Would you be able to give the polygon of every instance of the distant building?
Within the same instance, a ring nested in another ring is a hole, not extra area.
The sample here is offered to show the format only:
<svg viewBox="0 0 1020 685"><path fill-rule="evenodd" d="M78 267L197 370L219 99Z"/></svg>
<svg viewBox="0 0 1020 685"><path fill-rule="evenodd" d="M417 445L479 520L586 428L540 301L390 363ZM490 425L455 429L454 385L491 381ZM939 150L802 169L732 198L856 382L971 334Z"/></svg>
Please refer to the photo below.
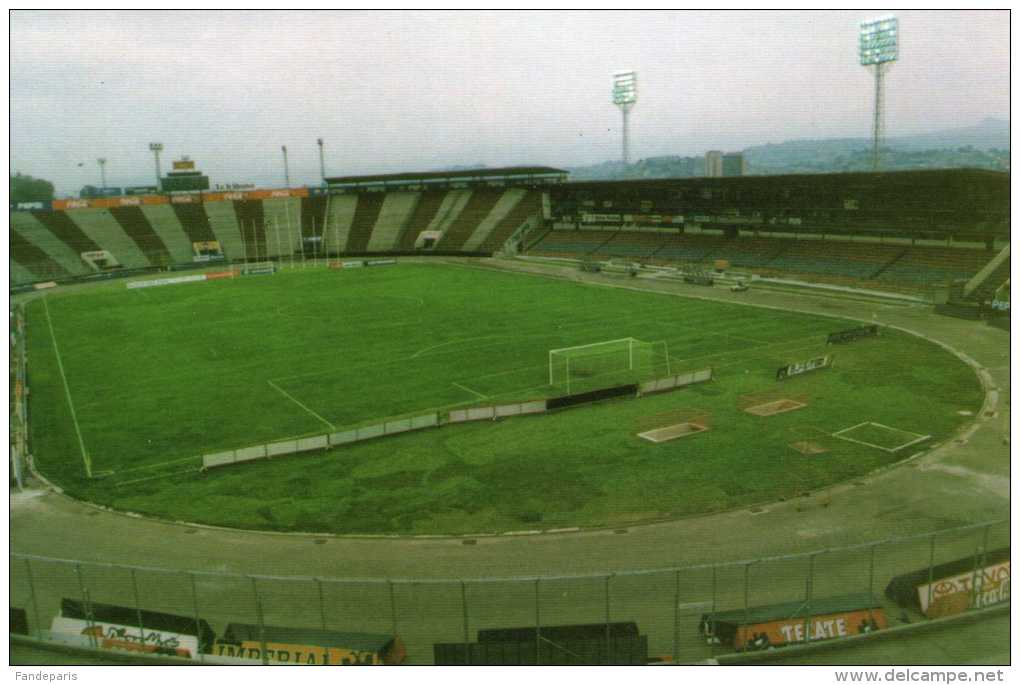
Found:
<svg viewBox="0 0 1020 685"><path fill-rule="evenodd" d="M721 167L721 175L724 177L733 177L746 175L746 163L742 153L730 153L722 156Z"/></svg>
<svg viewBox="0 0 1020 685"><path fill-rule="evenodd" d="M710 177L723 177L723 153L720 151L708 151L705 155L705 176Z"/></svg>
<svg viewBox="0 0 1020 685"><path fill-rule="evenodd" d="M195 162L185 156L178 160L174 160L172 164L173 171L166 174L161 180L162 189L166 192L185 192L204 191L210 189L209 178L196 169Z"/></svg>

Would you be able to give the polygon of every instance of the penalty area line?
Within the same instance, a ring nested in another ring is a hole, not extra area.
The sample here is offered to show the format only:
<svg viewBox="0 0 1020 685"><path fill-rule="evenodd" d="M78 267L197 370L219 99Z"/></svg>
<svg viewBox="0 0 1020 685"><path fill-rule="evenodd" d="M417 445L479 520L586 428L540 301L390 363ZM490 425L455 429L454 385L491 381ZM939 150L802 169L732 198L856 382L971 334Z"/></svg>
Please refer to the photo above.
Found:
<svg viewBox="0 0 1020 685"><path fill-rule="evenodd" d="M452 382L451 384L456 387L474 395L481 399L489 399L489 396L480 393L456 382Z"/></svg>
<svg viewBox="0 0 1020 685"><path fill-rule="evenodd" d="M87 477L92 478L91 458L89 456L85 447L79 423L76 417L76 413L70 392L69 387L51 320L50 312L48 306L48 298L43 296L44 308L56 358L58 364L58 368L61 376L71 416L75 429L81 452L83 463Z"/></svg>
<svg viewBox="0 0 1020 685"><path fill-rule="evenodd" d="M326 425L332 430L336 430L335 426L301 402L278 386L271 380L267 380L267 383L276 390L290 400L296 404L309 414Z"/></svg>

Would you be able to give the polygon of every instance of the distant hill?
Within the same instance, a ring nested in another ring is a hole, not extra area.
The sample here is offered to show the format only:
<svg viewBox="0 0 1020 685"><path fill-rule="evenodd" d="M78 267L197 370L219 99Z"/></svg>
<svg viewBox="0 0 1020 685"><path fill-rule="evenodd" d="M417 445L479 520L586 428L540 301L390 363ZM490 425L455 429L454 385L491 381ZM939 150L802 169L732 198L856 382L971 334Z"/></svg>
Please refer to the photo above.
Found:
<svg viewBox="0 0 1020 685"><path fill-rule="evenodd" d="M883 169L953 168L972 167L1009 171L1009 121L987 118L973 126L891 138L885 140L882 162ZM789 173L823 173L870 170L871 166L871 139L863 138L804 139L753 146L743 151L750 175L769 175ZM629 165L616 161L610 161L595 165L570 169L572 180L612 180L698 176L703 174L703 157L660 156L644 159Z"/></svg>

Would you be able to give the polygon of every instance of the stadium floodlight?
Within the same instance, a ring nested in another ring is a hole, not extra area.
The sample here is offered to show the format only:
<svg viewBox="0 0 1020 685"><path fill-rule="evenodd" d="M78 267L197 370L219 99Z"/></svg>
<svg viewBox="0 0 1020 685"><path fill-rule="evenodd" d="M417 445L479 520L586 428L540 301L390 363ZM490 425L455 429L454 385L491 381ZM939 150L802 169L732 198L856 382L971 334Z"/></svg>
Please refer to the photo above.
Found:
<svg viewBox="0 0 1020 685"><path fill-rule="evenodd" d="M286 144L281 147L283 157L283 161L285 177L285 187L290 188L289 168L288 164L287 149Z"/></svg>
<svg viewBox="0 0 1020 685"><path fill-rule="evenodd" d="M637 102L637 79L635 71L618 71L613 74L613 88L612 93L613 103L621 109L623 121L622 158L624 164L629 163L629 133L628 118L629 112Z"/></svg>
<svg viewBox="0 0 1020 685"><path fill-rule="evenodd" d="M859 57L861 66L874 67L875 73L875 98L873 120L873 168L876 172L880 166L880 151L884 126L884 101L883 80L885 67L898 59L898 20L893 14L861 22L859 37Z"/></svg>
<svg viewBox="0 0 1020 685"><path fill-rule="evenodd" d="M149 144L149 150L154 153L155 160L156 184L157 190L161 189L160 153L164 148L162 143L154 142Z"/></svg>
<svg viewBox="0 0 1020 685"><path fill-rule="evenodd" d="M98 158L97 162L99 166L101 174L101 188L105 189L107 184L106 183L105 165L108 159L104 158Z"/></svg>
<svg viewBox="0 0 1020 685"><path fill-rule="evenodd" d="M321 138L317 138L317 143L319 151L320 163L320 176L324 185L325 183L324 151L323 147L324 143L323 138L319 137Z"/></svg>

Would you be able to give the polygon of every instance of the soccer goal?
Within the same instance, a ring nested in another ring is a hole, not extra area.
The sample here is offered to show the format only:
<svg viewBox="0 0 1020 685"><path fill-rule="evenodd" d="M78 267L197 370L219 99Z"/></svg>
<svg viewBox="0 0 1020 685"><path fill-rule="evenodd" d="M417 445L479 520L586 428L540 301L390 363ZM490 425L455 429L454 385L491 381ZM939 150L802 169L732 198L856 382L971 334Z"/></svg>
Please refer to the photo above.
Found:
<svg viewBox="0 0 1020 685"><path fill-rule="evenodd" d="M562 388L568 393L590 390L671 375L666 341L647 342L632 338L613 340L551 350L549 352L549 385Z"/></svg>

